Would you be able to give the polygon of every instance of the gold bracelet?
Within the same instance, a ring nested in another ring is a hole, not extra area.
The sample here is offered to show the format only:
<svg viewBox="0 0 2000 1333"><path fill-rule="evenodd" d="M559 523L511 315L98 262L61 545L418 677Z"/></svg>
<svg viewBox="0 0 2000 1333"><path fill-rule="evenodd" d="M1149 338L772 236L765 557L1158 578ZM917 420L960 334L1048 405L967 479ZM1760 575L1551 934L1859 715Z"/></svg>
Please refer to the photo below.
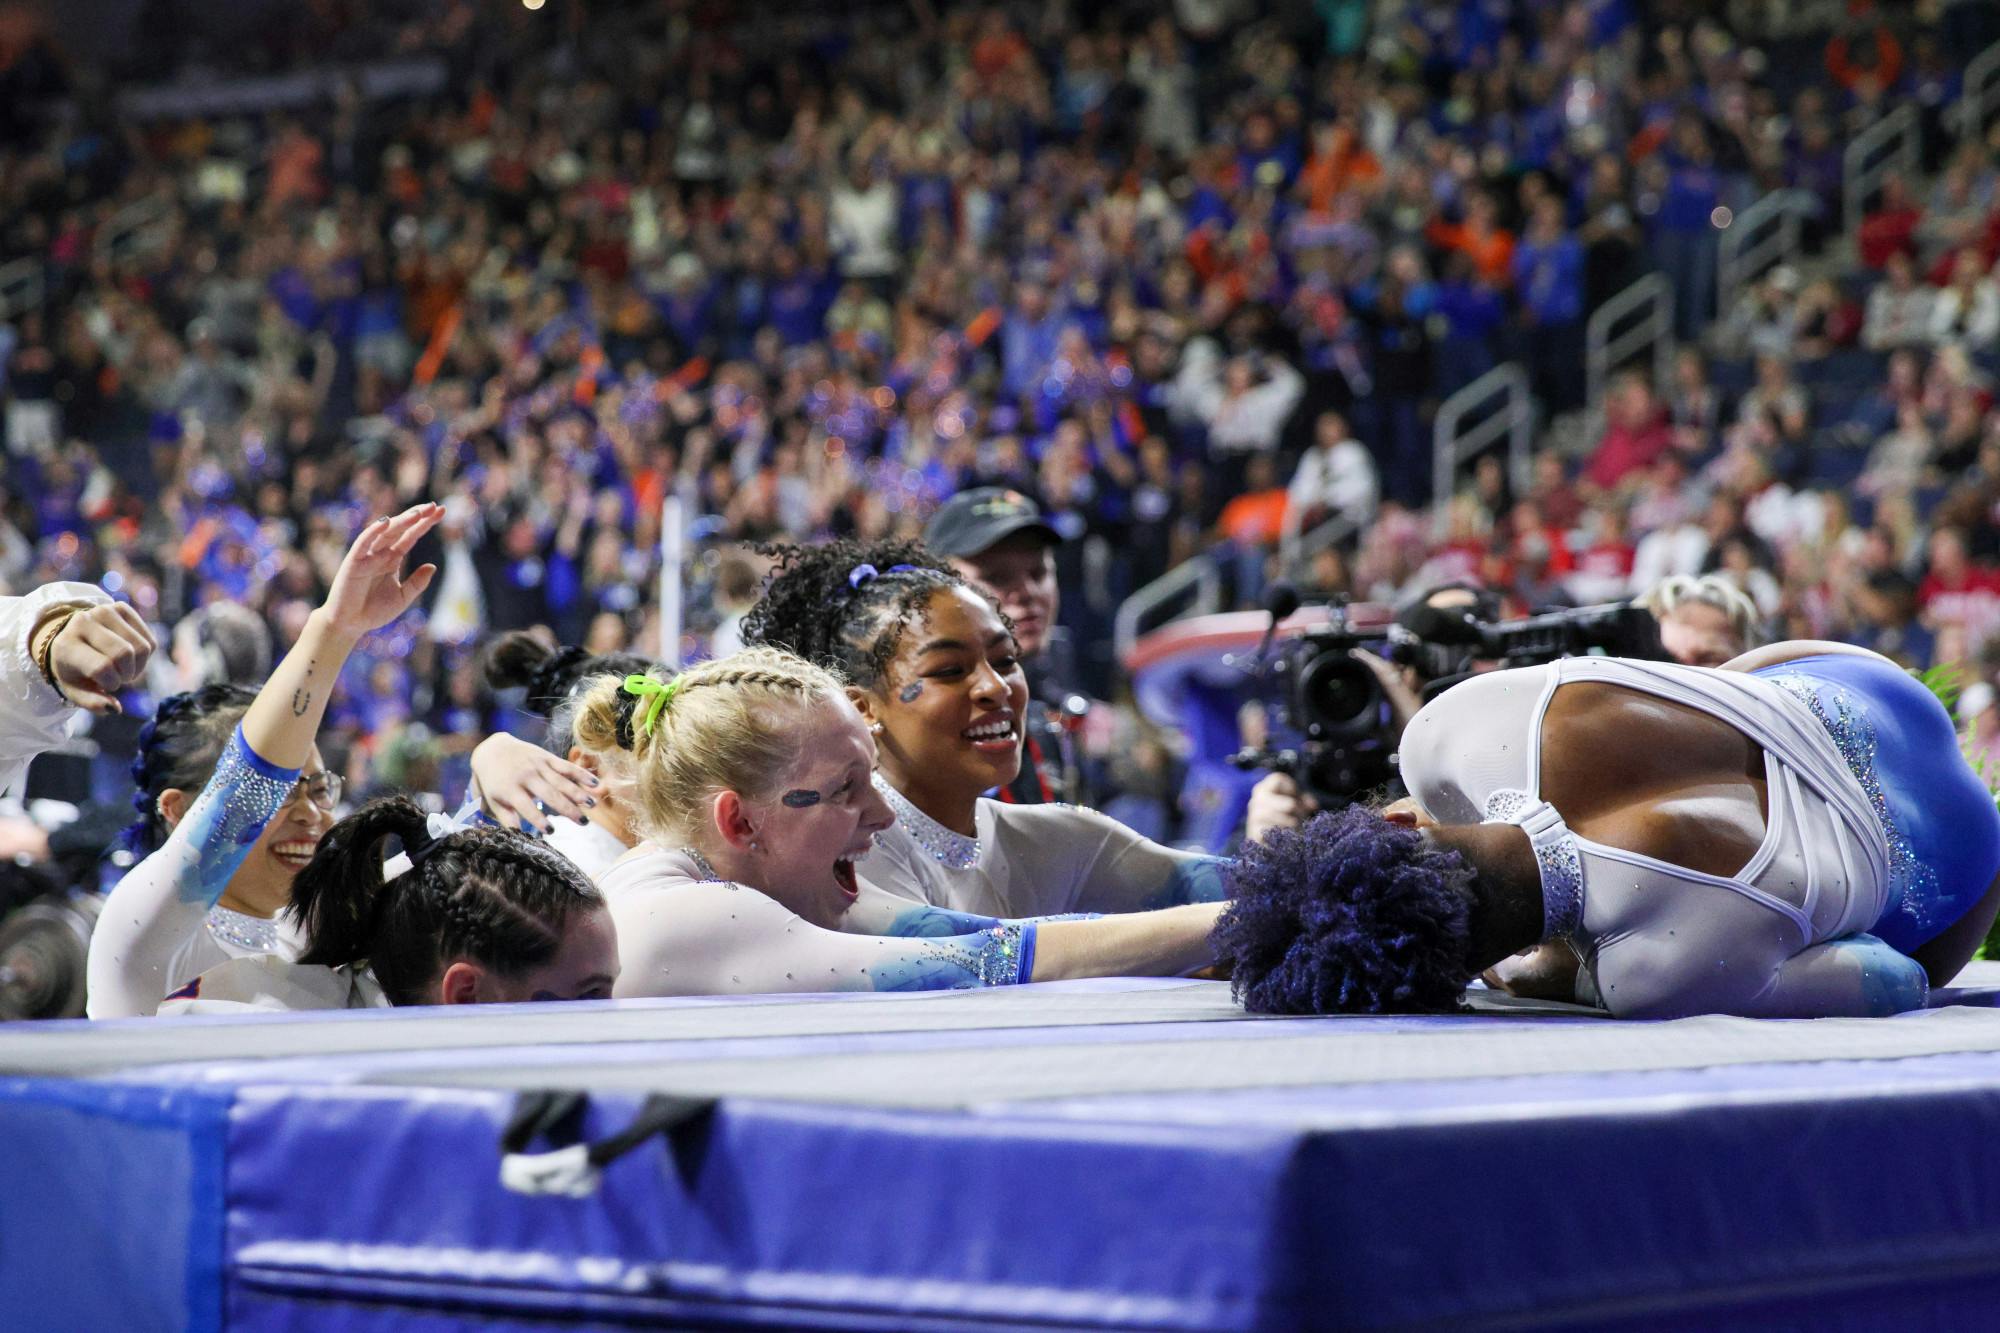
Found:
<svg viewBox="0 0 2000 1333"><path fill-rule="evenodd" d="M57 640L81 608L71 607L61 612L53 622L53 629L48 631L36 663L47 684L67 703L69 699L54 675L52 661L53 649Z"/></svg>

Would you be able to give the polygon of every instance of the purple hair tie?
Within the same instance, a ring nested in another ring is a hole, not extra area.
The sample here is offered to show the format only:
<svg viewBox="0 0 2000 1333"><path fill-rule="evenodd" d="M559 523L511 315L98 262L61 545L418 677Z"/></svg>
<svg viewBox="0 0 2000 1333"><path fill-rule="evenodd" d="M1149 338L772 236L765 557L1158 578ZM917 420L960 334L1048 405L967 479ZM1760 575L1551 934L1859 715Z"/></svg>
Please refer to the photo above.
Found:
<svg viewBox="0 0 2000 1333"><path fill-rule="evenodd" d="M858 590L866 584L881 576L881 572L870 563L861 563L849 570L848 581L852 589ZM919 567L909 564L898 564L891 567L887 572L891 574L914 571Z"/></svg>

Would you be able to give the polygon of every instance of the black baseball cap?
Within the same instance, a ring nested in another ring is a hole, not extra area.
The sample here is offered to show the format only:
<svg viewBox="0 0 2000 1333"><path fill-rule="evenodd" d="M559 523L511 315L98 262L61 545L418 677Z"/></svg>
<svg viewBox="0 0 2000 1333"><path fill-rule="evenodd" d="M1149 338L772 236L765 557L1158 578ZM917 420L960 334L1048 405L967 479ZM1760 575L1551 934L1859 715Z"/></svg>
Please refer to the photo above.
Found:
<svg viewBox="0 0 2000 1333"><path fill-rule="evenodd" d="M999 487L985 487L959 492L937 510L925 527L924 542L934 553L947 557L972 557L1021 532L1032 532L1053 546L1061 541L1060 533L1044 520L1038 503L1020 491Z"/></svg>

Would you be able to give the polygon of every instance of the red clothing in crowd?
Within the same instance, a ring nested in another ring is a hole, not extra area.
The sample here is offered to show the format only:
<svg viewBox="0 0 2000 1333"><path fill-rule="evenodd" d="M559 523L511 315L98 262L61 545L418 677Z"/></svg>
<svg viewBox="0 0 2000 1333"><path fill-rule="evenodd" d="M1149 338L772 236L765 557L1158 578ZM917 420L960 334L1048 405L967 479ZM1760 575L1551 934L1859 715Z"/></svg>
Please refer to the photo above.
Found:
<svg viewBox="0 0 2000 1333"><path fill-rule="evenodd" d="M1956 579L1947 581L1935 573L1928 573L1919 585L1917 597L1919 609L1935 626L1959 625L1977 642L2000 628L2000 571L1972 565Z"/></svg>
<svg viewBox="0 0 2000 1333"><path fill-rule="evenodd" d="M1610 424L1588 463L1583 476L1594 485L1603 489L1613 488L1631 474L1652 464L1671 448L1672 437L1665 413L1661 412L1644 425L1635 428L1620 424Z"/></svg>

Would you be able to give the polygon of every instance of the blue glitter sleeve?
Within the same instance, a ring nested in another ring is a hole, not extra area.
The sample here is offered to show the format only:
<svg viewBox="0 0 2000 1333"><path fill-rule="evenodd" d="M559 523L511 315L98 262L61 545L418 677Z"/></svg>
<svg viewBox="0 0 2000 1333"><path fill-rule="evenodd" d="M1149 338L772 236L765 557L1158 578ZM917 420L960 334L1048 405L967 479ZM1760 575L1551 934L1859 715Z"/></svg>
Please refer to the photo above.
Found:
<svg viewBox="0 0 2000 1333"><path fill-rule="evenodd" d="M1005 922L975 933L921 941L915 954L893 963L876 965L869 971L875 991L962 989L1025 983L1031 978L1037 926L1034 922Z"/></svg>
<svg viewBox="0 0 2000 1333"><path fill-rule="evenodd" d="M299 770L272 765L250 749L239 725L226 746L209 781L181 825L195 858L176 886L176 894L182 901L213 905L277 811L284 805L297 781Z"/></svg>
<svg viewBox="0 0 2000 1333"><path fill-rule="evenodd" d="M1102 915L1097 913L1070 913L1024 919L1016 921L934 907L926 905L908 908L899 912L880 934L901 938L934 938L966 935L1011 925L1054 920L1090 920Z"/></svg>

